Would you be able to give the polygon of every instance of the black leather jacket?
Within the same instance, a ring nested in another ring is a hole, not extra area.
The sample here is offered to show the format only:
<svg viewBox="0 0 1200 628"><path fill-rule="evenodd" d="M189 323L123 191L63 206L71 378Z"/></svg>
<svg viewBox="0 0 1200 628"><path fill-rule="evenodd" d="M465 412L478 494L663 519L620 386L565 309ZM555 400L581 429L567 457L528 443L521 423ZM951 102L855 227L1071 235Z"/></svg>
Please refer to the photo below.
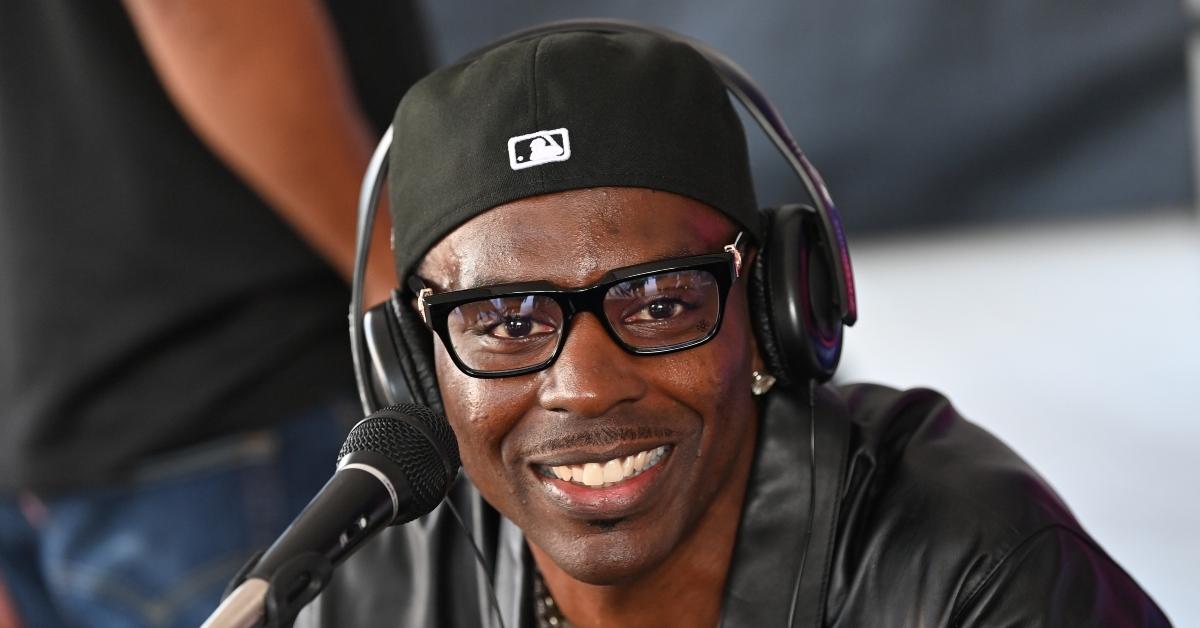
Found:
<svg viewBox="0 0 1200 628"><path fill-rule="evenodd" d="M943 396L928 390L899 391L872 385L819 388L811 412L807 394L776 389L764 398L759 442L725 595L722 626L789 626L1169 626L1168 621L1151 599L1084 531L1048 485L1015 454L990 434L960 417ZM302 615L296 626L361 627L424 626L453 627L496 626L485 577L462 530L444 506L418 523L387 530L339 568L329 588ZM464 476L455 487L452 500L473 531L494 574L496 600L508 628L532 626L531 561L519 529L488 506Z"/></svg>

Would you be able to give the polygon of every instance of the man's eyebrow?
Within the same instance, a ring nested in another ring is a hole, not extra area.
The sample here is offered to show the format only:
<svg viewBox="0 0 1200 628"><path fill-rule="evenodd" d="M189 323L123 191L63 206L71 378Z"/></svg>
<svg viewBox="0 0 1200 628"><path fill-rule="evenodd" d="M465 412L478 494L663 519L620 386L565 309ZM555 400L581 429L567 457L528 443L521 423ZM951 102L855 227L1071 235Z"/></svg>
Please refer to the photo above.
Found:
<svg viewBox="0 0 1200 628"><path fill-rule="evenodd" d="M707 251L698 251L693 247L689 245L685 245L674 250L667 254L659 260L649 260L652 261L657 261L682 257L686 257L703 254Z"/></svg>
<svg viewBox="0 0 1200 628"><path fill-rule="evenodd" d="M439 293L490 287L500 285L538 281L537 279L516 279L486 273L472 276L469 283L460 282L458 278L448 278L445 285L419 277L423 283L435 293Z"/></svg>
<svg viewBox="0 0 1200 628"><path fill-rule="evenodd" d="M470 277L470 285L460 283L457 278L449 278L446 286L440 286L434 282L422 279L435 293L449 291L454 291L488 287L500 285L538 281L551 281L543 277L514 278L510 276L505 276L489 271L484 271ZM698 250L694 245L682 245L667 252L653 258L629 263L616 267L605 269L606 273L612 270L643 264L699 255L716 252L709 250Z"/></svg>

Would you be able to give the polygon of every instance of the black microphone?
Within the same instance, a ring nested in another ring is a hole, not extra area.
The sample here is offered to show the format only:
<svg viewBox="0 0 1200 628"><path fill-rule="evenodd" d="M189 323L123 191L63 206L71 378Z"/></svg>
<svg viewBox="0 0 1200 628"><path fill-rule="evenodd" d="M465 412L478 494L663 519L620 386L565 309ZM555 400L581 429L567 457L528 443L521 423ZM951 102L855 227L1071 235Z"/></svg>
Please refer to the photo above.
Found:
<svg viewBox="0 0 1200 628"><path fill-rule="evenodd" d="M402 404L381 409L357 423L351 430L338 455L337 471L292 523L245 574L246 578L221 604L201 628L260 625L265 611L268 626L288 623L323 588L333 567L339 564L379 530L390 525L405 523L432 511L446 495L461 466L457 442L446 420L425 406Z"/></svg>

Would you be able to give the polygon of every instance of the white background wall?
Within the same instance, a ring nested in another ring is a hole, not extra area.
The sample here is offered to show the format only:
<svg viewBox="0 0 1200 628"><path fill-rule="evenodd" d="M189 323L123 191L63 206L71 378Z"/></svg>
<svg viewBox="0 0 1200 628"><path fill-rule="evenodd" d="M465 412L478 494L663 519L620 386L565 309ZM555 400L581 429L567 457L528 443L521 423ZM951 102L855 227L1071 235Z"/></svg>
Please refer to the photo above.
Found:
<svg viewBox="0 0 1200 628"><path fill-rule="evenodd" d="M850 243L859 291L860 322L849 330L839 378L844 381L875 381L901 387L928 386L946 393L962 414L1000 436L1050 481L1090 533L1148 590L1177 626L1200 626L1200 474L1196 463L1200 456L1200 222L1178 213L1147 213L1122 222L919 235Z"/></svg>

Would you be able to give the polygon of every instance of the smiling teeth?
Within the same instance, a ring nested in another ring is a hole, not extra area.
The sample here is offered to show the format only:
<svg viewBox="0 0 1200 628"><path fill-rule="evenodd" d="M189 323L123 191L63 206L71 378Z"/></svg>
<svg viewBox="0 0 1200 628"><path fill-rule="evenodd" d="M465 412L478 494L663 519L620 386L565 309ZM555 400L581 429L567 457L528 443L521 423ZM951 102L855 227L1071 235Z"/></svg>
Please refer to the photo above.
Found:
<svg viewBox="0 0 1200 628"><path fill-rule="evenodd" d="M550 467L549 471L558 479L591 487L601 487L613 485L635 476L656 465L663 457L668 449L666 445L649 450L643 451L633 455L613 459L603 462L590 462L580 465L565 465Z"/></svg>

